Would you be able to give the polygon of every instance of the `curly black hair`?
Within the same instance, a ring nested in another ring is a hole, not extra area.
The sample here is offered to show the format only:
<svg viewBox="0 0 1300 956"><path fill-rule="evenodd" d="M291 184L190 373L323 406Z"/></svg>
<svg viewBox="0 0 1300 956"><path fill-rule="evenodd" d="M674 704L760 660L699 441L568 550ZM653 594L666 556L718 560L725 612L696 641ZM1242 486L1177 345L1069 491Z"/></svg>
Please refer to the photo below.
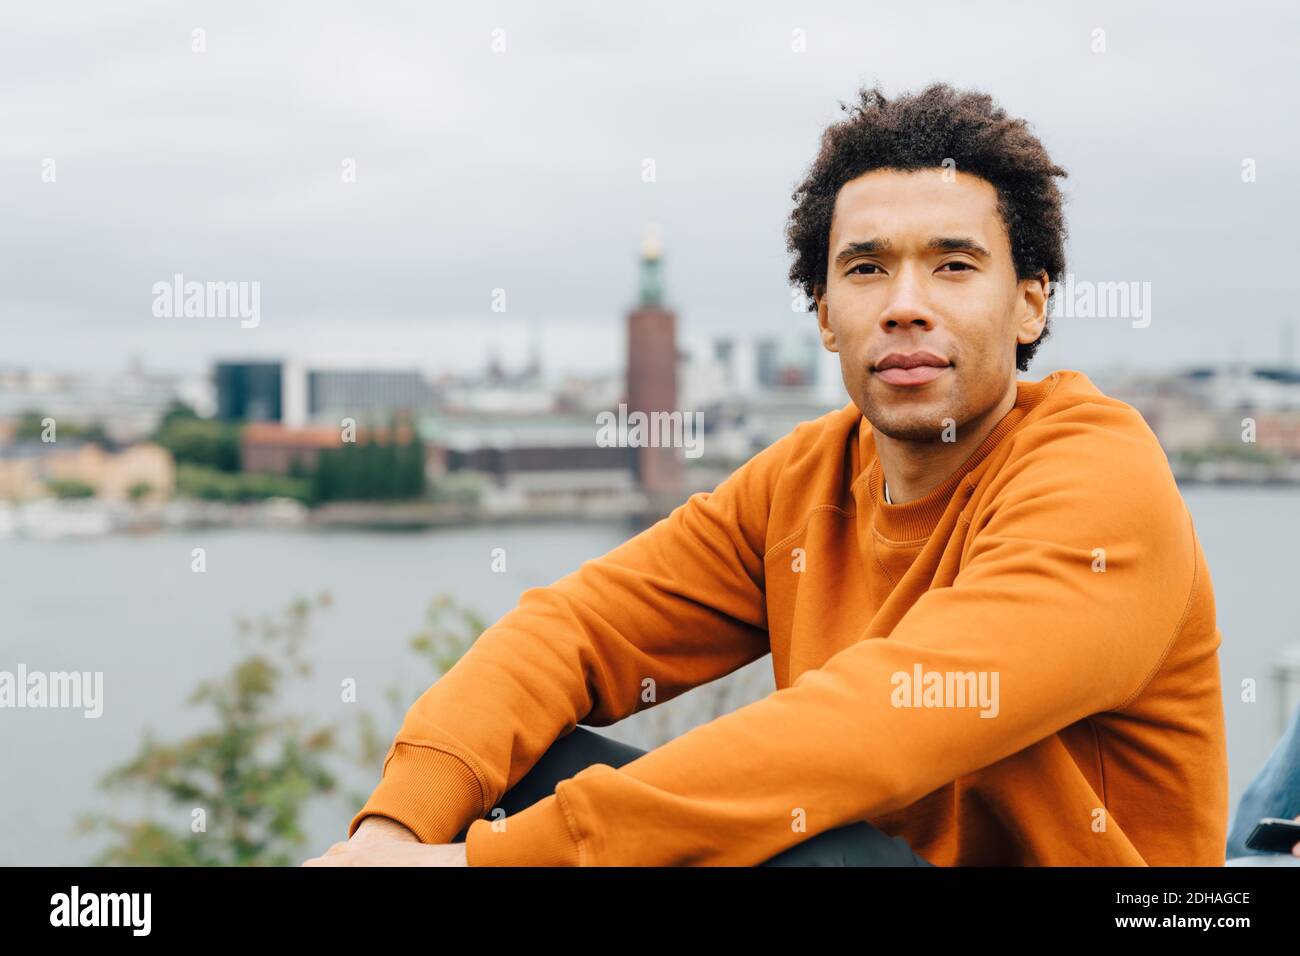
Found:
<svg viewBox="0 0 1300 956"><path fill-rule="evenodd" d="M1017 279L1033 278L1046 271L1050 281L1058 282L1065 268L1066 225L1062 209L1062 196L1053 177L1067 177L1066 171L1052 162L1041 142L1030 132L1024 119L1009 118L987 93L960 90L937 82L918 92L887 100L878 87L863 88L849 118L828 127L823 134L818 155L792 197L796 204L787 227L787 248L795 256L788 278L811 300L825 289L833 208L840 188L847 182L874 169L912 170L944 167L944 160L952 160L956 169L984 178L997 189L999 214L1007 228ZM1016 345L1017 370L1024 371L1050 330L1046 324L1037 342Z"/></svg>

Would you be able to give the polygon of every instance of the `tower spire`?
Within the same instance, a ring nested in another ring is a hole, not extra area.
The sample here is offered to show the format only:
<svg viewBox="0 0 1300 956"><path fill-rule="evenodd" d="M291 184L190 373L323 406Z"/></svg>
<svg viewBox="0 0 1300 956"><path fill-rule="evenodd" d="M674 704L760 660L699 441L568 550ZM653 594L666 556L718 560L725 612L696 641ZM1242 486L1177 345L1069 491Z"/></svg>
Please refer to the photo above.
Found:
<svg viewBox="0 0 1300 956"><path fill-rule="evenodd" d="M657 307L662 304L663 294L663 287L661 271L661 249L660 226L652 222L645 227L641 249L640 272L640 307Z"/></svg>

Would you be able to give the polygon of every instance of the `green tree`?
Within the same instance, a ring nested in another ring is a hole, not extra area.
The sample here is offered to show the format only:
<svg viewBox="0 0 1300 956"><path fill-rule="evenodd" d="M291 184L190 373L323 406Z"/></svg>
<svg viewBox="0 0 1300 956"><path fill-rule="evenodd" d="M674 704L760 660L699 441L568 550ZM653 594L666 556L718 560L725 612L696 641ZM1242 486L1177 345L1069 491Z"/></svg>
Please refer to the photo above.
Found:
<svg viewBox="0 0 1300 956"><path fill-rule="evenodd" d="M189 702L212 716L208 727L189 737L167 744L147 733L135 757L104 774L99 786L110 791L132 790L152 797L161 795L183 827L152 818L129 820L109 814L86 814L77 823L82 833L110 833L113 843L97 856L94 865L141 865L154 866L297 865L305 856L304 810L313 799L342 797L349 817L364 801L366 793L340 792L334 762L344 760L364 766L368 777L378 777L393 734L380 731L375 715L362 709L355 718L356 748L348 747L342 729L280 712L281 698L291 681L309 679L312 670L304 651L309 640L311 615L332 602L327 592L313 601L299 598L278 618L239 622L238 639L246 652L223 677L200 683ZM423 629L409 640L410 649L441 678L487 627L480 614L444 593L431 600ZM398 724L406 707L428 684L412 688L389 687L385 694L392 711L388 724ZM205 810L207 826L198 832L191 823L194 809Z"/></svg>
<svg viewBox="0 0 1300 956"><path fill-rule="evenodd" d="M337 464L335 456L331 450L323 450L318 456L316 464L311 477L311 500L313 504L320 504L334 499L337 495L338 484L337 479Z"/></svg>
<svg viewBox="0 0 1300 956"><path fill-rule="evenodd" d="M48 489L59 499L80 499L93 497L95 493L94 487L83 481L75 479L46 479L45 483Z"/></svg>
<svg viewBox="0 0 1300 956"><path fill-rule="evenodd" d="M387 490L389 475L384 471L385 447L371 430L364 446L360 449L361 457L361 486L357 496L364 500L381 500L389 497Z"/></svg>
<svg viewBox="0 0 1300 956"><path fill-rule="evenodd" d="M73 432L73 436L82 441L99 445L104 448L112 449L114 445L103 424L97 420Z"/></svg>
<svg viewBox="0 0 1300 956"><path fill-rule="evenodd" d="M166 407L155 431L155 438L174 422L199 419L197 413L189 404L174 398Z"/></svg>
<svg viewBox="0 0 1300 956"><path fill-rule="evenodd" d="M396 431L390 428L388 440L376 448L374 453L378 462L377 471L378 490L383 499L398 500L402 499L402 478L400 470L400 449L396 441Z"/></svg>
<svg viewBox="0 0 1300 956"><path fill-rule="evenodd" d="M446 673L464 654L488 626L487 621L476 611L447 594L439 594L432 600L427 611L424 628L410 639L409 645L421 658L428 662L438 677Z"/></svg>
<svg viewBox="0 0 1300 956"><path fill-rule="evenodd" d="M427 482L424 459L424 445L419 436L413 431L412 436L401 451L399 469L402 476L400 496L408 499L425 497L427 493Z"/></svg>
<svg viewBox="0 0 1300 956"><path fill-rule="evenodd" d="M342 500L355 500L359 498L363 479L361 457L363 453L358 443L349 443L331 452L337 459L337 472L338 488L336 497Z"/></svg>
<svg viewBox="0 0 1300 956"><path fill-rule="evenodd" d="M336 728L276 712L277 699L290 681L308 678L312 669L302 651L312 610L330 604L328 593L315 600L296 599L279 619L240 622L238 639L247 652L226 675L199 684L189 703L207 709L213 720L207 729L175 743L163 743L147 734L136 756L104 775L100 785L109 791L134 790L160 795L190 824L181 830L156 820L127 820L105 814L89 814L79 821L83 832L109 832L117 840L99 856L94 865L293 865L299 863L305 838L301 825L304 808L312 798L335 791L336 779L328 760L341 751ZM190 822L198 809L206 816L202 830Z"/></svg>
<svg viewBox="0 0 1300 956"><path fill-rule="evenodd" d="M43 423L47 416L43 412L36 410L26 410L19 415L14 434L16 440L41 440L45 427Z"/></svg>
<svg viewBox="0 0 1300 956"><path fill-rule="evenodd" d="M231 502L244 502L276 497L290 498L307 504L311 498L310 481L269 473L226 473L213 468L190 464L180 464L176 470L176 491L179 496L207 500Z"/></svg>
<svg viewBox="0 0 1300 956"><path fill-rule="evenodd" d="M428 488L424 468L424 452L422 442L414 435L405 443L396 441L396 428L395 424L383 442L371 431L362 442L346 444L339 448L322 450L311 475L311 497L316 504L334 500L374 501L379 500L409 500L424 497Z"/></svg>
<svg viewBox="0 0 1300 956"><path fill-rule="evenodd" d="M239 472L241 463L240 446L240 429L238 425L215 420L183 417L175 417L156 433L154 440L169 451L178 463L189 463L208 467L229 473Z"/></svg>
<svg viewBox="0 0 1300 956"><path fill-rule="evenodd" d="M63 421L38 410L29 410L20 414L15 427L15 439L21 441L42 441L45 434L44 421L48 418L55 418L55 437L60 440L75 440L98 444L104 447L112 447L112 443L102 423L96 421L84 426L70 421Z"/></svg>

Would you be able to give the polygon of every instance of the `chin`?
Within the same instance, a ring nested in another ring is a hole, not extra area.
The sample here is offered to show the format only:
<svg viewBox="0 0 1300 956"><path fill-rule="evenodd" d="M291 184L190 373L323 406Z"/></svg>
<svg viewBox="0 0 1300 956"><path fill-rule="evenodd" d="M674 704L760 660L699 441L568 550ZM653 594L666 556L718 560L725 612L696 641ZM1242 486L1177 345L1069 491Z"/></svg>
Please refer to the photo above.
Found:
<svg viewBox="0 0 1300 956"><path fill-rule="evenodd" d="M924 442L940 440L945 424L944 419L952 419L960 424L961 419L954 411L944 408L935 409L934 403L921 401L919 395L910 401L890 396L892 400L878 401L868 400L860 405L865 417L877 431L897 440Z"/></svg>
<svg viewBox="0 0 1300 956"><path fill-rule="evenodd" d="M886 416L884 420L871 422L872 426L879 432L895 440L917 443L941 442L945 426L929 418L912 420L896 420Z"/></svg>

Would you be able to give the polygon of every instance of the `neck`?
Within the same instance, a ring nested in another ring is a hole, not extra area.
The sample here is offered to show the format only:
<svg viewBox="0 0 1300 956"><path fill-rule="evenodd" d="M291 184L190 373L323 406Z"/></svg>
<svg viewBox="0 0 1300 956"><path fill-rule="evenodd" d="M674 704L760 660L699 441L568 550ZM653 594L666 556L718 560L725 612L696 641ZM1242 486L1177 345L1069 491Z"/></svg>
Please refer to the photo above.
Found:
<svg viewBox="0 0 1300 956"><path fill-rule="evenodd" d="M892 504L902 504L924 497L948 479L975 450L1015 405L1017 393L1014 377L1000 401L987 412L958 428L955 442L938 441L918 442L895 439L875 430L874 436L884 478L888 485Z"/></svg>

